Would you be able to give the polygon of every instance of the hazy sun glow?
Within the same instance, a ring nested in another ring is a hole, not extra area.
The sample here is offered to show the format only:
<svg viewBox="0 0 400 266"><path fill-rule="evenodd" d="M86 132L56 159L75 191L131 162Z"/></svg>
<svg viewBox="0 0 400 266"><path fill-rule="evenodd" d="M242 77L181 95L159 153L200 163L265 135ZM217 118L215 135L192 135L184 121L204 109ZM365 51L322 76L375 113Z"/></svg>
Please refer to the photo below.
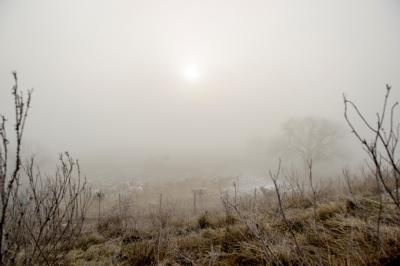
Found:
<svg viewBox="0 0 400 266"><path fill-rule="evenodd" d="M186 81L191 82L195 82L199 80L200 76L199 70L197 65L193 64L188 64L190 65L186 65L183 70L183 76Z"/></svg>

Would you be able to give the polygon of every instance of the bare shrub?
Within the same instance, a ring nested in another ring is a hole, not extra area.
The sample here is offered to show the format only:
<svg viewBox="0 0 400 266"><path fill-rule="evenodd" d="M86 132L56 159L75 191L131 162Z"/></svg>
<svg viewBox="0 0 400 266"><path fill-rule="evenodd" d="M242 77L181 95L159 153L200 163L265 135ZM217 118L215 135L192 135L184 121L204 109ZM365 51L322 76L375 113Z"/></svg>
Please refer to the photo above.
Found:
<svg viewBox="0 0 400 266"><path fill-rule="evenodd" d="M90 199L90 192L85 179L81 175L78 161L76 161L67 153L60 155L59 162L56 172L53 176L44 177L35 162L33 157L24 164L21 159L22 139L31 99L31 91L28 91L28 96L25 101L23 94L18 89L18 82L17 75L14 71L13 75L15 83L12 89L16 116L14 129L16 134L15 155L12 172L11 170L8 146L9 142L6 133L6 118L1 115L0 130L0 138L1 142L0 153L0 185L1 207L0 232L0 264L14 264L18 262L25 264L37 264L53 265L62 259L68 249L72 248L82 229Z"/></svg>
<svg viewBox="0 0 400 266"><path fill-rule="evenodd" d="M283 219L293 239L296 247L296 250L299 256L303 257L303 254L298 243L295 235L289 223L284 211L283 206L281 195L278 184L277 182L280 174L281 168L281 160L279 159L278 169L277 169L276 173L272 173L272 171L269 171L269 173L270 177L273 182L277 196L279 209Z"/></svg>
<svg viewBox="0 0 400 266"><path fill-rule="evenodd" d="M400 169L398 164L397 151L397 147L400 134L400 123L394 121L394 116L398 102L392 104L388 112L388 99L390 95L391 87L386 84L386 93L384 99L381 113L376 113L376 123L375 125L369 122L361 112L356 104L343 95L344 105L344 115L347 122L353 133L360 142L372 161L374 166L374 170L378 183L378 187L382 186L384 192L388 194L392 201L400 211L400 197L399 193L400 177ZM360 119L362 123L372 134L371 140L367 140L367 137L363 136L360 131L355 128L353 121L348 117L350 107L355 112L356 116ZM384 120L388 116L389 121Z"/></svg>
<svg viewBox="0 0 400 266"><path fill-rule="evenodd" d="M9 240L8 228L10 221L10 212L14 214L14 209L9 206L17 206L16 204L12 204L13 194L15 195L18 191L19 183L19 174L21 167L21 147L25 124L30 106L32 90L28 91L27 99L24 98L23 94L19 91L17 73L13 71L14 84L12 88L12 94L14 98L15 118L15 125L14 127L16 135L15 160L13 170L9 163L9 140L7 136L6 123L7 119L2 115L0 115L0 138L1 142L0 151L0 193L1 201L0 234L0 263L5 265L14 254L11 254L8 246ZM17 225L21 222L17 220Z"/></svg>

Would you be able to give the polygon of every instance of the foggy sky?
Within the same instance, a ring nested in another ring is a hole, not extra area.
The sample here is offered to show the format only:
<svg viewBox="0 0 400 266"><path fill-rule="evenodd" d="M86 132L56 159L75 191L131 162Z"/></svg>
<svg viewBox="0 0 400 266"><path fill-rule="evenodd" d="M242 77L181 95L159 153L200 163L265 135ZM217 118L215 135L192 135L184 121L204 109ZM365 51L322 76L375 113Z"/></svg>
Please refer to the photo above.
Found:
<svg viewBox="0 0 400 266"><path fill-rule="evenodd" d="M18 71L22 89L34 88L32 108L27 126L25 143L29 151L36 153L45 160L56 157L58 152L67 150L80 159L85 171L90 178L105 177L152 176L243 173L252 168L253 153L247 144L257 138L266 139L278 133L282 122L289 117L311 115L324 117L344 124L342 92L357 100L370 117L375 114L377 101L383 95L385 83L393 85L393 98L400 99L400 2L396 0L269 1L207 0L155 1L45 0L0 0L0 111L12 119L11 104L12 69ZM187 82L182 74L187 64L196 64L199 70L199 79L194 82ZM260 165L265 158L258 158Z"/></svg>

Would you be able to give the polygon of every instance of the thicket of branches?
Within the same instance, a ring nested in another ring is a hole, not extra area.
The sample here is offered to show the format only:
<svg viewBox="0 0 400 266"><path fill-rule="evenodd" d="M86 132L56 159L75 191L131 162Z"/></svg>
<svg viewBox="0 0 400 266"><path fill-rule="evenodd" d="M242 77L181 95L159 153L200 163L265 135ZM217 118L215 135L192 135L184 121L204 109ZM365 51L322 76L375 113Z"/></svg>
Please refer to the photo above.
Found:
<svg viewBox="0 0 400 266"><path fill-rule="evenodd" d="M6 123L7 119L1 114L0 119L0 196L1 200L0 227L0 265L13 265L17 263L27 265L35 264L48 265L54 265L73 246L76 239L80 235L90 201L91 194L85 179L81 174L78 161L74 160L68 153L61 154L54 175L46 176L42 174L33 157L23 163L22 154L22 145L23 135L31 101L32 90L28 91L26 98L18 87L18 80L17 75L14 71L13 76L15 84L12 89L12 94L14 99L15 117L14 129L15 133L15 151L10 152L10 143L7 133Z"/></svg>

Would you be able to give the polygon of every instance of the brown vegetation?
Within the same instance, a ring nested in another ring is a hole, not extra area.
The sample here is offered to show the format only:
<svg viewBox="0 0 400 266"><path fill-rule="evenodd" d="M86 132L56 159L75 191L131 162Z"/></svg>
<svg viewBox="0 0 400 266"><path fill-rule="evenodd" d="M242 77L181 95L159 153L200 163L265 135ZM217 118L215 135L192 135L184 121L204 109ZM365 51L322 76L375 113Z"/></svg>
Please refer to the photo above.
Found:
<svg viewBox="0 0 400 266"><path fill-rule="evenodd" d="M204 213L198 216L193 216L185 222L179 220L182 214L177 211L161 231L157 225L134 230L127 228L115 236L113 227L108 233L101 232L112 237L99 240L93 236L96 232L82 238L81 245L72 250L64 263L71 265L107 265L111 262L115 265L261 265L265 264L272 265L359 265L396 264L400 251L400 230L397 210L393 204L385 204L381 210L377 193L369 196L356 195L356 203L346 191L342 191L338 200L332 201L328 199L335 197L336 190L332 190L323 200L325 203L317 204L315 216L313 206L287 206L286 202L291 200L291 194L286 194L282 199L282 209L285 214L285 219L281 214L279 204L272 198L268 211L244 211L231 204L231 216L225 217L224 212ZM376 224L380 218L379 236L377 235ZM312 199L312 193L306 192L305 197ZM90 256L93 252L102 256ZM101 253L106 249L106 253Z"/></svg>

